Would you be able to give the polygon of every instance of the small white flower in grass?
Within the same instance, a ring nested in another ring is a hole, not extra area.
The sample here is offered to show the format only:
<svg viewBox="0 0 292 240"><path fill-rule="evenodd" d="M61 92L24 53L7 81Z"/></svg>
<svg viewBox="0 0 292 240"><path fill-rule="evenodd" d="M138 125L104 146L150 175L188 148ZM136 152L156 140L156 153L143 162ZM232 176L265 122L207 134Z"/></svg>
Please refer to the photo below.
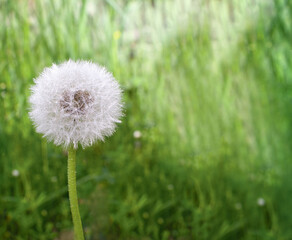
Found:
<svg viewBox="0 0 292 240"><path fill-rule="evenodd" d="M258 206L264 206L265 204L265 200L262 198L258 198L257 201Z"/></svg>
<svg viewBox="0 0 292 240"><path fill-rule="evenodd" d="M34 80L35 84L31 89L32 93L30 99L31 107L30 116L36 127L37 132L41 133L51 141L58 145L62 145L67 147L72 143L76 149L79 143L84 147L90 146L95 142L99 140L103 141L105 137L112 135L122 114L121 89L111 73L108 72L105 68L91 62L85 61L74 61L70 60L59 65L54 64L49 68L45 68L43 72Z"/></svg>
<svg viewBox="0 0 292 240"><path fill-rule="evenodd" d="M140 131L136 130L135 132L134 130L133 137L137 139L138 139L142 137L142 133Z"/></svg>
<svg viewBox="0 0 292 240"><path fill-rule="evenodd" d="M12 171L12 176L14 177L18 177L20 175L19 170L15 169Z"/></svg>

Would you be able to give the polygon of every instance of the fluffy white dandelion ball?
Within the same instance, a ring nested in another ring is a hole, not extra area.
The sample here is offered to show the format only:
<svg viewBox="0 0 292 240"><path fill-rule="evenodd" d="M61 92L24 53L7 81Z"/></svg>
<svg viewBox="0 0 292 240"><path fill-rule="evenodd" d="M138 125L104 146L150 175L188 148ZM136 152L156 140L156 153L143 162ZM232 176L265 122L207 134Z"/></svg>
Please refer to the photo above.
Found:
<svg viewBox="0 0 292 240"><path fill-rule="evenodd" d="M72 143L76 149L79 143L84 147L90 146L95 142L99 140L104 140L105 137L112 135L122 114L121 90L117 82L112 75L104 68L91 62L85 61L74 61L70 60L59 65L53 64L50 68L45 68L43 72L34 80L35 84L31 89L32 93L30 97L31 109L29 114L35 125L37 132L41 133L51 141L58 145L62 145L67 147Z"/></svg>
<svg viewBox="0 0 292 240"><path fill-rule="evenodd" d="M265 200L262 198L258 198L257 201L258 206L264 206L265 204Z"/></svg>
<svg viewBox="0 0 292 240"><path fill-rule="evenodd" d="M14 177L18 177L20 175L19 170L15 169L12 171L12 176Z"/></svg>

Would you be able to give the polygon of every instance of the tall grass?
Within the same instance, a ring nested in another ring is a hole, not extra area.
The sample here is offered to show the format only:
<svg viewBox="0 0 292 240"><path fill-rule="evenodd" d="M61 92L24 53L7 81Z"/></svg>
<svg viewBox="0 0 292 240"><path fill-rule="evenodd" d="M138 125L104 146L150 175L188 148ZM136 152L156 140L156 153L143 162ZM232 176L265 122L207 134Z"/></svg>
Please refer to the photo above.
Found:
<svg viewBox="0 0 292 240"><path fill-rule="evenodd" d="M124 87L125 117L116 134L105 142L79 153L77 171L81 210L88 239L292 239L291 212L292 184L291 179L292 73L291 21L292 3L288 0L260 1L214 1L189 0L179 1L88 1L5 1L0 1L0 51L0 157L0 239L54 239L63 235L71 226L66 184L66 156L61 148L57 148L36 134L27 114L29 106L27 101L32 80L45 67L69 59L89 59L107 66ZM137 139L132 136L135 130L141 131L142 137ZM13 169L19 170L19 176L12 176ZM260 198L264 199L264 206L257 204Z"/></svg>

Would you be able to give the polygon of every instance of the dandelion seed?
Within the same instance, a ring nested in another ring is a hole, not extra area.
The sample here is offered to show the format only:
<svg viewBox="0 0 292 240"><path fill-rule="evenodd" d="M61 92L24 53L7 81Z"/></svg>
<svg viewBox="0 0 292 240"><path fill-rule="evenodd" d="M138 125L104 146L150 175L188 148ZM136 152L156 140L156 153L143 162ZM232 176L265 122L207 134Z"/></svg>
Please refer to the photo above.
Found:
<svg viewBox="0 0 292 240"><path fill-rule="evenodd" d="M36 126L37 132L41 133L51 141L58 145L62 145L67 147L72 143L76 149L80 143L84 148L99 140L103 141L105 137L112 135L116 127L116 123L120 123L119 119L122 115L121 89L111 73L107 72L105 68L91 62L81 61L74 62L70 60L60 65L54 65L44 70L39 77L34 80L35 84L32 88L32 94L30 98L31 107L30 116Z"/></svg>
<svg viewBox="0 0 292 240"><path fill-rule="evenodd" d="M134 130L133 137L137 139L138 139L142 137L142 133L140 131L136 130L135 132Z"/></svg>
<svg viewBox="0 0 292 240"><path fill-rule="evenodd" d="M258 198L257 201L258 206L264 206L265 204L265 200L262 198Z"/></svg>
<svg viewBox="0 0 292 240"><path fill-rule="evenodd" d="M96 3L95 3L91 1L89 1L87 5L87 8L86 9L89 16L94 16L96 13L96 9L97 11L96 7Z"/></svg>
<svg viewBox="0 0 292 240"><path fill-rule="evenodd" d="M18 177L20 175L19 170L15 169L12 171L12 176L14 177Z"/></svg>
<svg viewBox="0 0 292 240"><path fill-rule="evenodd" d="M37 26L37 24L38 22L36 17L31 15L30 17L29 15L28 21L31 26Z"/></svg>

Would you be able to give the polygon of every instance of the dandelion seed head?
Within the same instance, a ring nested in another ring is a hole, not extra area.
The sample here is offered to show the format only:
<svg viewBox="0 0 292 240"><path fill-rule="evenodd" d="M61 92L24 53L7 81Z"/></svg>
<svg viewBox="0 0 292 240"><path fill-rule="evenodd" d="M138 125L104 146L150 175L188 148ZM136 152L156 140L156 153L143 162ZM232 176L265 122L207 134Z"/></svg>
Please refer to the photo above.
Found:
<svg viewBox="0 0 292 240"><path fill-rule="evenodd" d="M12 171L12 176L14 177L18 177L20 175L19 170L15 169Z"/></svg>
<svg viewBox="0 0 292 240"><path fill-rule="evenodd" d="M264 206L265 204L265 200L262 198L258 198L257 201L258 206Z"/></svg>
<svg viewBox="0 0 292 240"><path fill-rule="evenodd" d="M138 139L142 137L142 133L138 130L136 130L135 132L134 130L133 137L137 139Z"/></svg>
<svg viewBox="0 0 292 240"><path fill-rule="evenodd" d="M35 84L31 89L32 93L30 97L31 110L29 114L36 127L37 132L42 133L48 140L52 141L57 145L62 145L67 147L72 143L76 149L79 143L84 147L90 146L95 142L100 140L103 141L105 137L112 135L122 114L121 90L119 85L112 75L103 67L91 62L85 61L74 61L70 60L59 65L53 64L50 68L45 68L43 72L34 80Z"/></svg>

